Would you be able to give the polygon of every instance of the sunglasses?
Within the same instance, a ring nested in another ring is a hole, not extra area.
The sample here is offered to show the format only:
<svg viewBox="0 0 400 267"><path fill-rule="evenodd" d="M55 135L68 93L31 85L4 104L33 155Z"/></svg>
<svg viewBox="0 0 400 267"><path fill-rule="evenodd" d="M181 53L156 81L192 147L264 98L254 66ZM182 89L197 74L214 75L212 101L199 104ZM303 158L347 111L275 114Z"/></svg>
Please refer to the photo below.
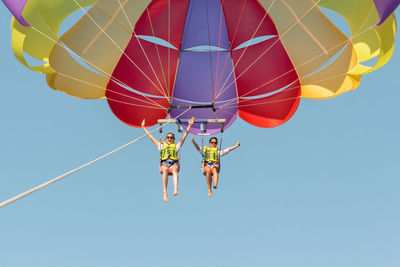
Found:
<svg viewBox="0 0 400 267"><path fill-rule="evenodd" d="M167 136L166 139L175 139L175 137L173 136Z"/></svg>
<svg viewBox="0 0 400 267"><path fill-rule="evenodd" d="M211 142L209 143L211 144L217 144L217 142L213 141Z"/></svg>

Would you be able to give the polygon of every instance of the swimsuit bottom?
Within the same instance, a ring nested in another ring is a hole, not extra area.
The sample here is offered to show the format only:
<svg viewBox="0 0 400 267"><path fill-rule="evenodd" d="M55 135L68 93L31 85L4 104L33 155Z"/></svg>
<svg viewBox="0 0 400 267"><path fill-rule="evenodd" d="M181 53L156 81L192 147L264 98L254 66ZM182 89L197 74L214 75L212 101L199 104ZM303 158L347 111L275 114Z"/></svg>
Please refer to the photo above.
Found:
<svg viewBox="0 0 400 267"><path fill-rule="evenodd" d="M160 172L162 175L162 172L161 168L163 165L168 167L169 169L169 170L168 174L170 175L172 174L171 170L173 166L177 165L178 167L178 173L179 171L180 164L179 160L175 160L167 159L168 160L161 161L160 166Z"/></svg>
<svg viewBox="0 0 400 267"><path fill-rule="evenodd" d="M203 173L204 176L206 174L205 169L206 165L207 166L212 170L214 168L216 168L218 174L220 171L220 166L218 162L208 161L206 163L205 161L202 169Z"/></svg>

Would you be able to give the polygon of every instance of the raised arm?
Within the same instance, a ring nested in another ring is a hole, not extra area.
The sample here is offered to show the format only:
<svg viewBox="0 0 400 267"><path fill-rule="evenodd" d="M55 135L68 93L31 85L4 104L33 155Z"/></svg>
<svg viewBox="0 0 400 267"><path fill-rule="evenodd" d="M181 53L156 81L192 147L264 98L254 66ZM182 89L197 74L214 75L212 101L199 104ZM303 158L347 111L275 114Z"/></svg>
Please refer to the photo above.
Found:
<svg viewBox="0 0 400 267"><path fill-rule="evenodd" d="M234 146L227 148L228 149L228 153L229 152L239 147L240 146L240 142L238 141L237 140L237 144Z"/></svg>
<svg viewBox="0 0 400 267"><path fill-rule="evenodd" d="M146 134L147 134L156 147L158 148L159 143L157 139L149 132L145 126L145 118L142 122L141 126Z"/></svg>
<svg viewBox="0 0 400 267"><path fill-rule="evenodd" d="M191 141L195 147L199 152L201 152L201 148L199 146L195 141L193 137L192 136Z"/></svg>
<svg viewBox="0 0 400 267"><path fill-rule="evenodd" d="M195 117L192 117L188 122L188 126L185 133L184 134L180 140L180 143L181 147L182 147L188 134L190 130L190 129L194 123L195 119Z"/></svg>

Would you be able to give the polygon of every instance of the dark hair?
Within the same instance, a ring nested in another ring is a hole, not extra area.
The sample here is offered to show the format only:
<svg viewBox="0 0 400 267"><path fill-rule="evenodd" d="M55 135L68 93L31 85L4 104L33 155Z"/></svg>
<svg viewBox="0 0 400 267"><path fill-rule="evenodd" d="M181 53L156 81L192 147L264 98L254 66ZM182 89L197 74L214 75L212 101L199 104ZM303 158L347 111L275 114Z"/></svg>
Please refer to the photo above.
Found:
<svg viewBox="0 0 400 267"><path fill-rule="evenodd" d="M210 144L213 139L217 142L215 143L218 144L218 139L216 137L211 137L209 140L209 142Z"/></svg>
<svg viewBox="0 0 400 267"><path fill-rule="evenodd" d="M175 138L175 137L174 133L169 132L169 134L168 132L166 136L171 135Z"/></svg>

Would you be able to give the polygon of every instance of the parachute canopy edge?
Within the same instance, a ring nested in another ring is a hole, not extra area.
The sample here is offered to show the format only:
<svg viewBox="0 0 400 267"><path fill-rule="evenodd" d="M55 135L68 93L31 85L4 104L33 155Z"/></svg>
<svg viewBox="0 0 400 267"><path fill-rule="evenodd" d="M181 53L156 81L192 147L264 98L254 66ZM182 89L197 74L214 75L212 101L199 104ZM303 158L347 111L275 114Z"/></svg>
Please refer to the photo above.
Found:
<svg viewBox="0 0 400 267"><path fill-rule="evenodd" d="M30 26L23 17L22 14L23 11L26 4L28 0L1 0L10 11L20 24L27 27Z"/></svg>
<svg viewBox="0 0 400 267"><path fill-rule="evenodd" d="M380 18L380 21L374 26L376 27L381 25L395 10L400 4L400 0L374 0L374 2Z"/></svg>

